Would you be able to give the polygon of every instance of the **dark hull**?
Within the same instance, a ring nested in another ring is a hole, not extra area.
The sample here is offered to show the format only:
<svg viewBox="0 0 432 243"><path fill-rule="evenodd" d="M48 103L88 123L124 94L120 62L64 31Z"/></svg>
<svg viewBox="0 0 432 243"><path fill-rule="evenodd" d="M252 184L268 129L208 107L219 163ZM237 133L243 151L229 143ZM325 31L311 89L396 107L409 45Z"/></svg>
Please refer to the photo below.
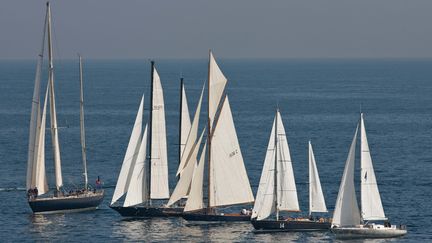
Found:
<svg viewBox="0 0 432 243"><path fill-rule="evenodd" d="M202 213L184 213L182 216L185 220L190 221L197 221L218 222L233 222L246 221L250 221L252 216L248 215L234 214L222 214Z"/></svg>
<svg viewBox="0 0 432 243"><path fill-rule="evenodd" d="M272 232L295 231L318 231L329 230L331 226L331 222L323 222L308 220L277 220L279 221L273 220L252 220L251 222L257 232Z"/></svg>
<svg viewBox="0 0 432 243"><path fill-rule="evenodd" d="M33 199L28 201L31 208L34 213L48 214L49 213L57 213L74 212L87 210L96 209L99 204L103 201L104 196L104 192L98 192L96 193L84 194L77 196L62 197L42 198Z"/></svg>
<svg viewBox="0 0 432 243"><path fill-rule="evenodd" d="M143 206L129 207L115 206L111 206L109 207L116 211L122 216L125 217L181 217L183 212L183 207L176 208L154 207L147 207Z"/></svg>

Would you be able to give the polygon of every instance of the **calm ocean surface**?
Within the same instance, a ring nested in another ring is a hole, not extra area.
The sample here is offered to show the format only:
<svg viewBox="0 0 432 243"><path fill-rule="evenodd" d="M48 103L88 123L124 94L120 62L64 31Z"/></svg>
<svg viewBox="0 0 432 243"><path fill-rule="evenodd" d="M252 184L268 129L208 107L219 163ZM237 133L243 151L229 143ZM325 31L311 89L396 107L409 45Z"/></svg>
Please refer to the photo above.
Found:
<svg viewBox="0 0 432 243"><path fill-rule="evenodd" d="M258 183L276 105L279 103L289 142L301 208L306 216L308 209L308 180L307 141L312 140L323 189L329 210L333 210L350 143L359 117L360 103L364 113L372 157L385 212L394 224L406 224L409 232L406 237L390 241L432 242L432 60L222 60L218 62L229 80L227 87L239 139L249 177L255 194ZM246 223L205 226L192 226L182 219L123 220L117 213L108 207L118 175L142 93L148 91L150 64L144 60L84 61L86 129L89 177L92 183L100 174L107 188L105 200L97 211L83 213L33 216L26 200L25 181L28 141L28 130L36 60L24 61L0 61L0 241L134 241L237 241L295 241L302 242L335 240L331 233L287 233L254 235L251 224ZM77 60L56 61L56 89L58 118L64 182L70 186L81 183L82 166L79 139L79 89ZM207 76L207 60L155 60L162 81L166 105L167 136L170 175L174 175L178 164L177 153L179 78L183 73L192 117L202 85ZM53 185L53 167L51 152L47 149L48 182ZM170 177L170 188L174 188L175 178ZM382 242L386 240L365 240L365 242Z"/></svg>

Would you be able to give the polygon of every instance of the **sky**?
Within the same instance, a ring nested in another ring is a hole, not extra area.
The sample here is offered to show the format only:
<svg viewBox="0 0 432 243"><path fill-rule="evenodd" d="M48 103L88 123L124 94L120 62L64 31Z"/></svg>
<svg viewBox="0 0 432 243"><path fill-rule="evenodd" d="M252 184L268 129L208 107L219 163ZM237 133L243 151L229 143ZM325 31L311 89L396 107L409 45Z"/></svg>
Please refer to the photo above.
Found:
<svg viewBox="0 0 432 243"><path fill-rule="evenodd" d="M78 51L88 58L102 59L187 58L206 58L211 48L218 57L230 58L432 58L432 1L428 0L300 0L296 1L286 0L151 0L56 0L51 2L54 27L54 50L58 58L75 58ZM40 49L45 11L45 0L0 0L0 59L35 59Z"/></svg>

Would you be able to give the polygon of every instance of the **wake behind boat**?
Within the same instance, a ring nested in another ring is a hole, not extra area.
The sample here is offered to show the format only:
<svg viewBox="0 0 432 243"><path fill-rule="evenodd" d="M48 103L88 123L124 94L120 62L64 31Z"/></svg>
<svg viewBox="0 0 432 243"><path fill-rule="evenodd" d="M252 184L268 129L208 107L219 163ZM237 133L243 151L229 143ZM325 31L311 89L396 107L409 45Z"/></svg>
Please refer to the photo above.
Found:
<svg viewBox="0 0 432 243"><path fill-rule="evenodd" d="M52 213L81 211L95 209L102 202L104 195L104 190L91 190L88 185L87 169L86 164L84 119L83 83L82 76L82 63L81 56L79 60L80 76L80 129L83 165L84 171L84 187L83 189L66 192L63 187L59 141L58 140L58 130L56 114L54 83L54 72L51 33L51 15L50 4L47 2L47 8L43 36L42 48L39 56L36 73L30 124L27 181L26 185L29 205L34 213ZM48 98L49 98L52 147L54 158L56 188L53 194L47 195L49 191L45 169L45 135L46 119ZM40 83L46 34L47 32L48 52L48 82L42 112L40 108Z"/></svg>
<svg viewBox="0 0 432 243"><path fill-rule="evenodd" d="M406 228L402 225L398 226L390 224L387 217L385 216L377 183L371 157L364 124L363 113L361 113L360 122L356 128L347 159L336 203L331 230L339 238L385 238L398 237L407 234ZM354 178L355 162L355 155L357 135L359 126L361 131L361 196L361 212L359 209L355 192Z"/></svg>

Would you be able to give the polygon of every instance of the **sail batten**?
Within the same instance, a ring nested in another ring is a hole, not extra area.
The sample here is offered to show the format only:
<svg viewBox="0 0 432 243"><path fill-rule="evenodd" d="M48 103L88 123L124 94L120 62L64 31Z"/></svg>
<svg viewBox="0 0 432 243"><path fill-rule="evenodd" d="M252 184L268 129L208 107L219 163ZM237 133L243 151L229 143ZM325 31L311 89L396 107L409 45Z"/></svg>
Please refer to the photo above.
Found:
<svg viewBox="0 0 432 243"><path fill-rule="evenodd" d="M325 202L323 193L319 177L318 171L314 154L311 142L309 140L309 215L313 212L328 212Z"/></svg>

